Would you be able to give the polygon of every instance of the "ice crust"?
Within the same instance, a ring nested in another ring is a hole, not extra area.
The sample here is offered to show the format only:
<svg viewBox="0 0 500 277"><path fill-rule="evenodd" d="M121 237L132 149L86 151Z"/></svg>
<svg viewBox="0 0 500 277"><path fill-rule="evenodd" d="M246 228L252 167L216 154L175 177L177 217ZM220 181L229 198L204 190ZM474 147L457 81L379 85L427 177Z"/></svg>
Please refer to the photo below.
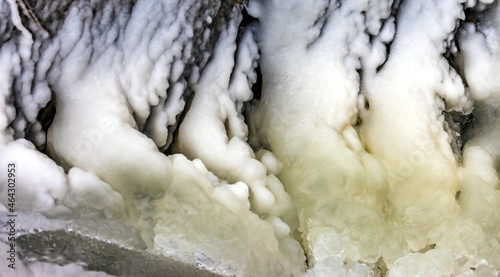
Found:
<svg viewBox="0 0 500 277"><path fill-rule="evenodd" d="M91 271L87 271L83 269L81 265L73 264L69 264L63 266L47 262L36 262L24 264L22 263L17 266L16 270L12 270L8 276L15 277L40 276L71 276L94 277L110 277L111 275L106 274L102 272ZM9 247L1 241L0 246L0 250L3 252L9 251ZM0 264L6 268L8 264L3 261Z"/></svg>
<svg viewBox="0 0 500 277"><path fill-rule="evenodd" d="M141 238L116 233L116 242L181 259L224 275L257 276L498 276L500 265L500 78L500 5L498 1L424 0L337 1L317 0L250 0L245 4L203 0L75 1L29 5L11 0L0 0L0 143L0 167L16 163L16 210L34 222L22 226L24 230L51 228L76 228L107 240L123 227L139 231ZM41 109L51 102L55 104L55 116L47 133L38 118ZM0 178L1 212L8 213L7 178ZM43 263L22 269L33 273L44 272ZM242 8L256 21L243 26ZM59 275L79 268L49 268ZM260 99L253 99L257 86L261 86ZM466 120L449 119L454 114Z"/></svg>

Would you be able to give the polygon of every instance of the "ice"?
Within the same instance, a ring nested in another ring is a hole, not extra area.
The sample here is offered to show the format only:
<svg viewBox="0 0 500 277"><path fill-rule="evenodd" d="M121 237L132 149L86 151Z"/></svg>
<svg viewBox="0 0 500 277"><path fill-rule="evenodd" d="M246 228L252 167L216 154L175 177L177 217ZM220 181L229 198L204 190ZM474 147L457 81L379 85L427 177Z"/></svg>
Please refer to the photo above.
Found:
<svg viewBox="0 0 500 277"><path fill-rule="evenodd" d="M381 4L377 24L368 19L364 22L362 12L372 15L377 8L368 6L362 1L352 1L339 5L318 1L307 3L296 2L285 4L278 1L254 1L248 11L259 19L258 40L262 52L260 65L263 73L263 96L252 115L252 123L263 145L274 153L284 165L279 176L298 207L305 246L310 258L317 263L332 255L348 259L358 259L374 262L381 255L391 268L395 258L440 241L455 221L459 205L455 198L460 186L458 163L450 146L450 138L444 129L443 110L469 111L471 101L467 95L461 78L442 56L450 45L450 36L456 29L459 19L464 18L461 3L456 1L440 1L438 5L431 1L404 1L398 8L398 19L394 22L388 9L392 3ZM357 111L355 105L358 85L361 89L359 128L354 125ZM492 195L497 195L498 180L493 177L490 187ZM364 28L377 37L371 41L359 31ZM372 199L360 198L355 192L368 190ZM355 71L360 67L359 58L366 67L358 77ZM390 46L386 57L384 45L388 42ZM480 79L482 85L496 83ZM478 59L476 68L485 70ZM370 245L362 236L371 237ZM389 241L383 243L386 239L379 233L385 233ZM383 244L382 251L373 246ZM332 221L325 219L327 212ZM489 213L489 220L496 216ZM471 45L469 49L481 49ZM315 29L312 36L307 33Z"/></svg>
<svg viewBox="0 0 500 277"><path fill-rule="evenodd" d="M14 164L15 172L15 202L16 210L28 212L45 212L50 214L55 210L61 209L61 213L68 209L60 205L61 201L65 198L67 190L66 177L63 170L52 160L45 155L37 151L32 143L24 139L19 139L3 145L0 144L0 165L7 169L7 164ZM8 179L3 177L0 181L0 191L3 195L0 199L0 203L5 206L9 205L8 198ZM31 173L36 171L36 174Z"/></svg>
<svg viewBox="0 0 500 277"><path fill-rule="evenodd" d="M68 173L68 192L64 199L65 206L69 207L76 213L78 213L85 217L92 217L92 213L102 213L104 214L99 216L118 221L126 221L125 206L122 196L111 188L107 183L105 183L94 175L75 167L73 167Z"/></svg>
<svg viewBox="0 0 500 277"><path fill-rule="evenodd" d="M458 190L457 164L449 143L449 138L443 129L443 120L441 114L444 107L442 101L461 102L460 107L465 105L467 99L464 94L463 84L441 55L445 50L442 43L454 29L457 21L463 13L460 3L453 1L440 1L440 7L425 9L426 5L434 7L433 1L412 1L402 3L397 24L397 31L386 62L377 74L369 80L369 85L364 88L364 94L370 107L360 128L360 135L367 148L383 162L388 171L390 188L388 198L388 209L395 215L396 230L402 230L410 248L415 251L438 241L447 228L447 223L453 220L454 214L458 207L454 196ZM396 248L404 249L404 242ZM418 45L413 43L414 39L420 41Z"/></svg>
<svg viewBox="0 0 500 277"><path fill-rule="evenodd" d="M8 263L6 259L2 259L0 265L5 268L3 272L4 274L8 272L9 275L3 275L1 276L18 277L24 277L47 276L71 276L94 277L104 277L113 276L102 272L94 271L87 271L82 268L82 266L75 263L70 264L61 266L53 263L45 262L38 261L30 263L16 263L16 268L12 269L8 268ZM9 245L0 242L0 250L4 253L9 250Z"/></svg>
<svg viewBox="0 0 500 277"><path fill-rule="evenodd" d="M344 258L376 261L380 254L383 229L381 207L387 190L381 165L364 151L359 138L351 123L356 118L359 77L355 70L360 66L359 58L367 48L368 37L365 30L362 13L370 9L367 2L350 2L340 6L324 1L282 3L278 1L256 1L256 6L250 8L251 14L259 19L257 37L261 52L260 62L263 78L262 98L252 114L251 120L265 148L273 152L283 165L278 176L291 196L300 216L300 228L306 249L311 262L321 264L323 259L333 256ZM374 178L368 179L366 171L377 172ZM361 196L365 190L375 193L367 197ZM335 22L343 22L342 26Z"/></svg>
<svg viewBox="0 0 500 277"><path fill-rule="evenodd" d="M464 27L459 35L459 42L463 50L458 58L465 79L469 85L471 96L476 100L473 113L474 117L474 125L469 128L465 134L467 141L464 147L462 177L461 206L461 219L469 228L458 227L446 243L454 246L458 244L463 249L478 258L486 259L498 269L500 265L499 240L499 233L500 219L498 212L500 207L499 176L499 162L500 154L499 150L500 120L499 114L500 106L500 87L497 76L500 69L499 65L500 57L498 30L500 23L498 17L500 9L498 2L484 14L483 20L477 29L469 24ZM455 238L459 236L467 237L469 241L475 241L474 245L461 242ZM483 66L478 66L477 62L484 62Z"/></svg>
<svg viewBox="0 0 500 277"><path fill-rule="evenodd" d="M378 1L278 0L220 1L168 0L22 1L0 0L0 167L16 164L16 208L21 236L36 230L59 230L61 237L74 233L153 256L169 256L222 275L257 276L498 276L500 265L500 143L500 37L499 2L494 0L382 0ZM78 264L59 266L39 262L27 264L17 275L70 275L83 270ZM8 212L7 179L0 176L0 209L3 219Z"/></svg>
<svg viewBox="0 0 500 277"><path fill-rule="evenodd" d="M169 187L166 196L161 199L153 201L141 213L145 222L153 222L153 232L154 248L161 253L166 252L177 251L176 255L184 254L186 259L191 261L197 257L204 256L212 262L206 266L219 270L228 270L225 274L260 276L271 273L282 276L299 275L303 268L303 254L298 243L289 237L289 227L277 217L268 218L267 223L249 210L248 206L233 193L234 188L229 184L213 184L218 179L206 178L213 173L201 171L182 155L175 155L171 157L174 170L184 174L176 174Z"/></svg>
<svg viewBox="0 0 500 277"><path fill-rule="evenodd" d="M61 175L64 192L58 199L49 198L45 201L61 203L68 209L65 216L78 218L74 226L85 232L105 237L109 236L105 229L88 221L106 219L133 225L142 231L142 237L150 248L164 254L172 250L168 246L177 245L175 256L186 255L191 261L201 255L223 268L249 268L244 272L280 272L280 275L298 274L302 271L304 259L300 245L290 235L290 228L279 217L290 219L294 209L279 180L272 175L267 175L266 167L255 158L252 150L245 142L247 131L241 115L244 101L249 100L252 94L249 87L255 80L254 72L256 49L251 36L247 35L246 46L242 46L234 80L229 81L233 70L233 55L226 55L231 48L235 51L236 30L240 19L235 8L230 24L230 31L220 30L221 36L217 56L228 61L229 67L217 60L210 63L212 68L226 68L220 74L224 97L211 102L226 109L231 121L228 135L233 138L228 148L234 148L232 159L243 159L237 167L240 173L223 181L206 169L207 157L199 153L191 157L203 159L192 163L183 156L166 157L156 148L168 146L170 132L166 127L173 126L184 107L183 93L186 88L186 69L192 58L190 51L194 30L192 24L197 12L207 13L200 8L202 3L186 3L162 2L160 8L146 1L138 1L131 10L106 3L92 20L81 20L93 14L91 5L81 2L70 6L61 28L51 40L46 42L37 71L37 94L53 92L56 98L56 115L47 135L47 152L61 167L54 165ZM227 246L227 252L215 252L220 238L233 237L227 244L241 243L237 250ZM211 78L215 71L207 69L197 87L214 87ZM185 209L200 213L198 222L185 222L192 214L185 214ZM250 211L250 207L264 215L273 211L267 222ZM270 153L265 157L277 173L278 168ZM232 231L231 222L228 217L240 222L238 231ZM220 237L206 237L211 228L220 233ZM274 207L274 194L284 202ZM28 127L21 120L16 127L20 130ZM229 228L218 229L221 218ZM231 165L220 160L216 162L223 168ZM204 92L200 90L196 96L206 94L210 95L213 91ZM25 108L36 115L37 107ZM202 65L207 59L204 54L198 62ZM182 126L189 126L189 113ZM42 170L42 165L31 164L38 167L30 171ZM144 128L153 141L141 133ZM196 104L191 104L191 111L196 111ZM260 237L248 237L259 232ZM234 253L242 253L236 260ZM267 182L271 188L272 192L265 187ZM27 106L33 101L28 97ZM202 39L208 39L206 31ZM170 16L174 10L177 17ZM38 211L29 206L27 210ZM123 17L130 17L125 23ZM50 185L45 179L39 180Z"/></svg>
<svg viewBox="0 0 500 277"><path fill-rule="evenodd" d="M196 158L202 160L209 170L213 172L219 177L230 182L240 182L250 187L252 209L263 216L271 211L274 205L279 205L274 198L278 195L272 193L268 188L270 180L265 165L256 160L253 151L246 142L248 130L241 115L243 102L249 100L251 96L250 86L255 80L255 74L253 70L257 53L256 46L252 43L250 31L245 33L241 45L237 52L237 57L235 65L232 57L236 50L234 42L236 36L237 26L233 25L229 29L227 34L223 33L224 39L219 42L215 55L195 88L195 95L189 111L184 119L179 131L179 138L176 147L179 151L192 159ZM267 155L268 163L274 163L274 174L277 173L276 161L272 161L272 156ZM274 190L278 194L285 194L283 190ZM274 178L274 182L280 181Z"/></svg>

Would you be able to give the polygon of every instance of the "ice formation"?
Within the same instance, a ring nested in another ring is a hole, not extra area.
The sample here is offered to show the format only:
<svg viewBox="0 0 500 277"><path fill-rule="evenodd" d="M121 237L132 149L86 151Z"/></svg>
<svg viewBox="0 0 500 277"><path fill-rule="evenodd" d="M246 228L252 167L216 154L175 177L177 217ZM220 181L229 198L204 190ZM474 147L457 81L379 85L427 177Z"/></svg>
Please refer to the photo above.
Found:
<svg viewBox="0 0 500 277"><path fill-rule="evenodd" d="M75 264L70 264L62 266L46 262L37 262L33 263L21 264L12 273L8 275L14 277L37 276L71 276L94 277L107 277L112 276L102 272L88 271L84 270L82 267ZM4 253L9 250L8 246L4 243L0 243L0 250ZM2 261L1 265L7 268L7 264L3 261Z"/></svg>
<svg viewBox="0 0 500 277"><path fill-rule="evenodd" d="M26 1L0 0L0 165L17 164L16 207L20 213L33 214L52 220L69 219L108 221L137 229L142 238L129 238L130 245L145 245L150 252L175 256L222 274L244 276L496 276L500 267L500 32L500 3L492 0L352 0L338 1L316 0L183 1L167 0ZM1 215L7 214L7 179L0 177ZM79 225L89 233L95 227Z"/></svg>

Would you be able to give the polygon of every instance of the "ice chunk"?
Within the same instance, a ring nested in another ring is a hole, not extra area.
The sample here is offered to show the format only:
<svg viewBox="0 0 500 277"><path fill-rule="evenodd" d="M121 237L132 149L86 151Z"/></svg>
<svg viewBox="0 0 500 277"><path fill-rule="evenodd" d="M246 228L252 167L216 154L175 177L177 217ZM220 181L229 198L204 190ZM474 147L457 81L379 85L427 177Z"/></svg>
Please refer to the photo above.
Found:
<svg viewBox="0 0 500 277"><path fill-rule="evenodd" d="M58 212L54 210L59 206L66 195L67 191L67 181L63 169L47 156L37 151L32 143L24 139L19 139L4 145L0 145L0 164L4 169L11 168L15 170L9 183L8 178L0 178L0 191L2 194L1 203L6 206L9 202L7 200L8 190L10 187L8 183L14 184L15 210L30 212L55 212L54 217L59 212L64 213L64 207ZM8 166L9 164L14 166Z"/></svg>

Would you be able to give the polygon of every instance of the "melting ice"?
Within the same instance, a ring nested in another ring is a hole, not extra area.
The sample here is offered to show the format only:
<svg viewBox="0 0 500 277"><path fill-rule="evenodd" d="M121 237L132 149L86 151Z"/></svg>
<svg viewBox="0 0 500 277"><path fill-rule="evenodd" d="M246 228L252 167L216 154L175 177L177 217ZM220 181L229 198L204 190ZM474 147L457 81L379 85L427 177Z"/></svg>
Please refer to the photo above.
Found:
<svg viewBox="0 0 500 277"><path fill-rule="evenodd" d="M1 0L0 5L0 159L1 168L14 161L18 168L16 204L21 212L45 217L51 220L65 219L110 220L137 230L142 236L129 244L146 246L153 253L172 255L222 274L244 276L498 276L500 265L500 34L500 3L492 0L382 0L378 1L356 0L337 1L315 0L253 0L229 3L214 1L62 1L58 2ZM7 180L0 179L2 214L6 213Z"/></svg>

